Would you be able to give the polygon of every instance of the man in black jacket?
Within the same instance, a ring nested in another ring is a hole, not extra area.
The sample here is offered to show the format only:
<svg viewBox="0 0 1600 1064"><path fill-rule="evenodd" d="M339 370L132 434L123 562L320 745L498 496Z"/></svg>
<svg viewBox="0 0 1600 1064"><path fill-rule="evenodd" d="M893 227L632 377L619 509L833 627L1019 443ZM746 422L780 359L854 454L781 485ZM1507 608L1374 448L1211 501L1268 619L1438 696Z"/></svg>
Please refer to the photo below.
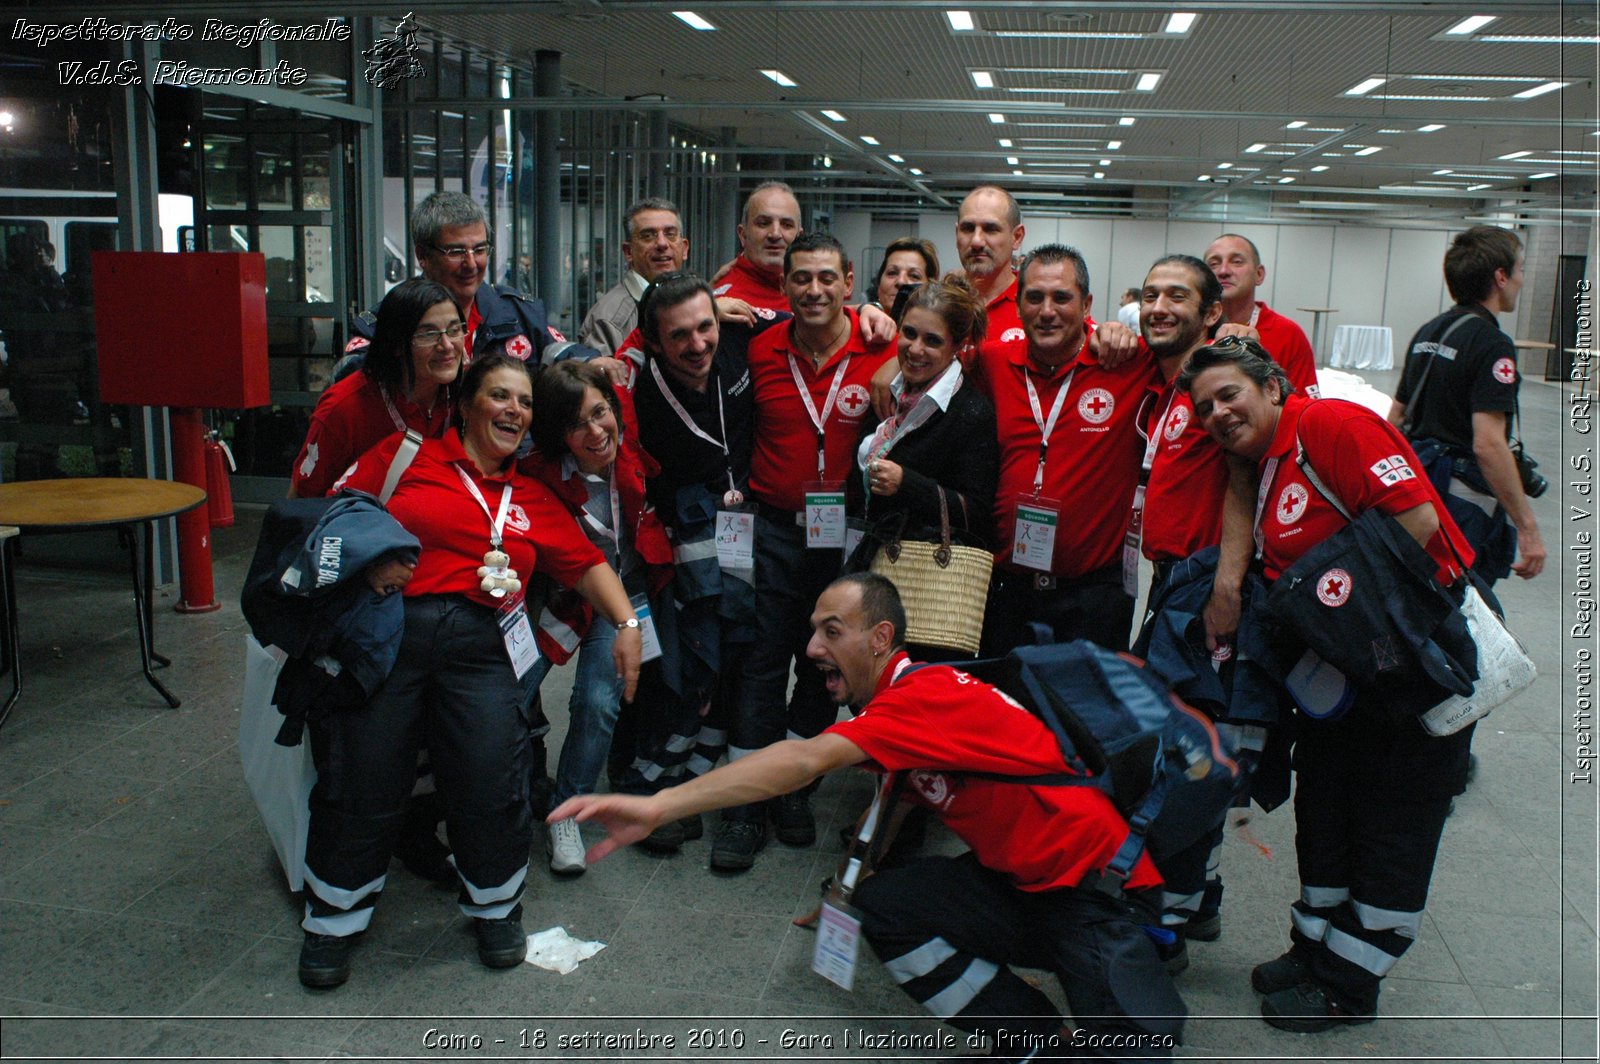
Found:
<svg viewBox="0 0 1600 1064"><path fill-rule="evenodd" d="M1519 239L1507 229L1480 224L1457 235L1444 259L1445 280L1456 305L1420 328L1410 344L1402 378L1387 418L1415 441L1438 440L1456 461L1456 472L1475 466L1487 494L1457 476L1450 478L1446 503L1477 555L1476 573L1490 583L1512 572L1526 580L1540 574L1547 554L1509 444L1520 379L1515 348L1494 315L1514 312L1523 282L1524 255Z"/></svg>

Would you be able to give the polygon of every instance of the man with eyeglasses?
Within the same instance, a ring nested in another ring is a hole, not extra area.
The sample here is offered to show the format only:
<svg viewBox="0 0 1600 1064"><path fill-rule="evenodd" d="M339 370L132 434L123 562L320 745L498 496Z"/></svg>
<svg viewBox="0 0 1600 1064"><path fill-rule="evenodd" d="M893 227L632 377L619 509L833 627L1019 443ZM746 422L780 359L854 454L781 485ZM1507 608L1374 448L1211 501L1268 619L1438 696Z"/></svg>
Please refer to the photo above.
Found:
<svg viewBox="0 0 1600 1064"><path fill-rule="evenodd" d="M570 342L548 322L542 301L512 288L488 282L488 261L493 248L488 239L487 217L481 203L459 192L437 192L424 199L414 210L410 224L414 248L424 276L451 291L466 326L466 360L496 351L524 361L535 357L545 365L561 358L575 357L586 360L598 357L598 351ZM377 318L371 310L356 317L351 324L352 337L345 349L347 356L335 370L336 380L353 369L351 355L362 352L371 341Z"/></svg>
<svg viewBox="0 0 1600 1064"><path fill-rule="evenodd" d="M614 355L638 323L639 301L648 285L663 274L683 269L690 243L683 233L678 207L671 201L660 197L647 197L629 206L624 223L623 255L629 267L621 282L604 293L589 310L580 327L580 340L604 355Z"/></svg>

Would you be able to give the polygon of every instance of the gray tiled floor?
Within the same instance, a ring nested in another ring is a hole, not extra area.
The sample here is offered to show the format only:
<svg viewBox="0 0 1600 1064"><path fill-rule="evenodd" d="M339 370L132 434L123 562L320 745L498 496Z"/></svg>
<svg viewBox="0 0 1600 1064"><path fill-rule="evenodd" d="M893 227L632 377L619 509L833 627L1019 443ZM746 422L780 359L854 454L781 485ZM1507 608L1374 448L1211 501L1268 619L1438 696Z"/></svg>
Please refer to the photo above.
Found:
<svg viewBox="0 0 1600 1064"><path fill-rule="evenodd" d="M536 864L528 893L529 930L558 925L609 946L567 977L526 966L506 973L482 970L452 899L396 868L350 983L333 993L308 993L296 983L297 913L239 774L236 748L243 623L234 600L260 513L242 512L240 527L216 534L220 613L181 617L161 609L157 644L175 660L164 678L185 703L170 711L141 679L122 578L21 566L25 696L0 737L0 1052L7 1058L540 1059L640 1059L644 1057L911 1059L918 1049L868 1050L844 1041L847 1030L929 1037L952 1030L917 1013L869 958L849 994L809 973L811 933L791 926L837 858L832 829L864 802L867 781L853 776L828 781L819 796L824 838L812 849L769 848L749 876L722 879L707 872L705 840L668 859L624 851L574 881L557 881ZM1595 1060L1596 790L1565 782L1573 762L1571 600L1577 577L1562 541L1564 503L1555 489L1536 505L1552 552L1552 569L1534 583L1502 587L1509 612L1543 672L1534 689L1481 724L1476 747L1484 767L1447 827L1423 935L1389 979L1378 1024L1317 1036L1285 1035L1261 1024L1247 970L1285 944L1285 906L1295 893L1292 813L1258 814L1226 844L1226 932L1218 943L1191 946L1192 966L1178 981L1193 1014L1181 1056L1233 1060ZM1532 382L1523 392L1530 447L1558 472L1560 391ZM557 1048L557 1038L639 1031L677 1039L674 1049ZM691 1029L743 1036L743 1048L690 1049ZM428 1030L485 1039L484 1049L428 1048ZM548 704L564 707L568 672L549 681ZM811 1047L783 1047L784 1029L819 1038Z"/></svg>

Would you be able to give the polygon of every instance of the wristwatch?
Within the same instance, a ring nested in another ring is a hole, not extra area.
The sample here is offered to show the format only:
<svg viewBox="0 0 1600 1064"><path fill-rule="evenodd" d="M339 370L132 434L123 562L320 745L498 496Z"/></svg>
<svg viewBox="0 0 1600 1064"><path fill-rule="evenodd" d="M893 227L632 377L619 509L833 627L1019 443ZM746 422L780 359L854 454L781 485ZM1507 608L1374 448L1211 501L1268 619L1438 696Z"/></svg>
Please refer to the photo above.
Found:
<svg viewBox="0 0 1600 1064"><path fill-rule="evenodd" d="M641 627L639 619L635 616L624 621L616 623L616 630L620 632L626 629L638 629Z"/></svg>

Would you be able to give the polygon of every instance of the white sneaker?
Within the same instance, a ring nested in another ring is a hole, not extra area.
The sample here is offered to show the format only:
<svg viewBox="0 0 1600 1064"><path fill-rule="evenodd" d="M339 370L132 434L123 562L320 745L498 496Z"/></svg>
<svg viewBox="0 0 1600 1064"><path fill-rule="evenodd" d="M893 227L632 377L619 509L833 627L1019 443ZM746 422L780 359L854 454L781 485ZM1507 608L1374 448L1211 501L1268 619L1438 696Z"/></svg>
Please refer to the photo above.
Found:
<svg viewBox="0 0 1600 1064"><path fill-rule="evenodd" d="M547 826L547 851L549 855L549 866L552 871L559 874L574 875L583 873L586 869L586 849L576 818L567 818Z"/></svg>

